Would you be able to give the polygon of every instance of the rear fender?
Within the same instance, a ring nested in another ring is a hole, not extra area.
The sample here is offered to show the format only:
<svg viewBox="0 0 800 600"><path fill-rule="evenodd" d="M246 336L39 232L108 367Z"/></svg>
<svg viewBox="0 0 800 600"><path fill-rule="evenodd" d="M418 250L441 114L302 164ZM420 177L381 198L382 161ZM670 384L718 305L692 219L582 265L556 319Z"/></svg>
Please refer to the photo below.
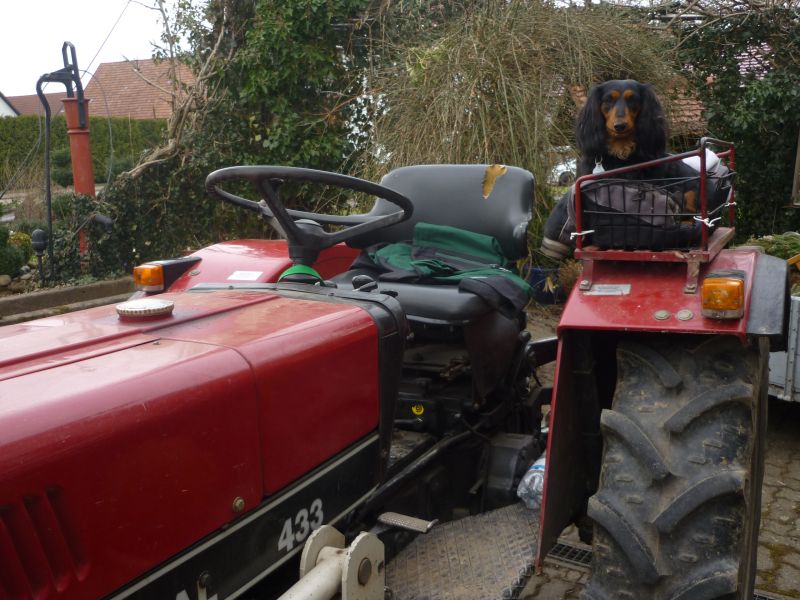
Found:
<svg viewBox="0 0 800 600"><path fill-rule="evenodd" d="M790 287L788 265L785 260L764 254L758 254L755 272L753 278L753 287L750 297L750 305L747 323L747 334L751 336L766 336L770 342L770 351L785 351L787 347L787 340L790 309Z"/></svg>
<svg viewBox="0 0 800 600"><path fill-rule="evenodd" d="M744 319L718 320L702 317L700 295L683 293L687 270L686 263L659 264L595 262L591 273L593 287L601 283L600 294L590 294L574 288L558 326L559 340L550 416L547 457L540 526L540 540L536 561L537 570L562 531L579 514L597 476L591 456L596 450L598 458L602 447L599 432L599 409L610 402L611 389L597 384L601 379L614 371L614 365L600 362L613 359L613 352L598 346L605 340L613 344L620 334L642 332L736 335L746 344L749 337L768 337L775 348L785 344L789 306L786 262L748 249L722 250L712 262L700 266L699 280L710 271L738 268L746 273L746 302Z"/></svg>
<svg viewBox="0 0 800 600"><path fill-rule="evenodd" d="M591 333L576 331L566 331L559 340L556 369L551 403L546 467L540 521L540 537L535 566L540 571L543 559L555 543L562 530L574 520L587 496L587 487L593 479L587 459L588 454L600 451L598 386L595 377Z"/></svg>

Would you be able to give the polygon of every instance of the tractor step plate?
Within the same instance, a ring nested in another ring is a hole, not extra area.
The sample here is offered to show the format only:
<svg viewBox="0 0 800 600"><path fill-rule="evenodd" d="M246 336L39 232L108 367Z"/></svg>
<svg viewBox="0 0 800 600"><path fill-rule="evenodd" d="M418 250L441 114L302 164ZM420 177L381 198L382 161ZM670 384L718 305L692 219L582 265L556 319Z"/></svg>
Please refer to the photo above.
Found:
<svg viewBox="0 0 800 600"><path fill-rule="evenodd" d="M533 573L533 562L538 541L538 513L527 509L521 502L494 511L438 525L427 534L418 537L387 565L386 584L394 593L394 600L485 600L518 598Z"/></svg>

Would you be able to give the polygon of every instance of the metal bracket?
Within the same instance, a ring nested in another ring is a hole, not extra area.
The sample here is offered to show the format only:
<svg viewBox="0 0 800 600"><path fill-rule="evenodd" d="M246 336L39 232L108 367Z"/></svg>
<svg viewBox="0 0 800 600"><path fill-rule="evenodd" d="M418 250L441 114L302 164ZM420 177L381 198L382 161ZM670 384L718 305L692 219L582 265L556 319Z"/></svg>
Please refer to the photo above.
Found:
<svg viewBox="0 0 800 600"><path fill-rule="evenodd" d="M717 221L721 221L721 217L718 217L711 219L706 218L704 219L700 217L694 215L693 219L698 222L702 223L707 227L710 229L713 224Z"/></svg>
<svg viewBox="0 0 800 600"><path fill-rule="evenodd" d="M594 261L590 259L583 259L582 271L581 278L579 284L579 290L584 291L590 290L592 286Z"/></svg>
<svg viewBox="0 0 800 600"><path fill-rule="evenodd" d="M695 294L697 291L699 274L700 260L696 258L691 258L687 260L687 274L684 289L684 294Z"/></svg>
<svg viewBox="0 0 800 600"><path fill-rule="evenodd" d="M570 233L570 240L574 240L577 237L582 237L591 234L595 232L595 230L584 230L586 231L578 232L574 232Z"/></svg>

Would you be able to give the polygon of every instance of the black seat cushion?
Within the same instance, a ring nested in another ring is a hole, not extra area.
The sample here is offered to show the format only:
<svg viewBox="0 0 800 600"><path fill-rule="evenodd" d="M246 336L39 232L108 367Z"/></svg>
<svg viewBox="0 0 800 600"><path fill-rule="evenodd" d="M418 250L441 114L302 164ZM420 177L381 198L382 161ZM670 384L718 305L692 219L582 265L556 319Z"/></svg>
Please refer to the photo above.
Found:
<svg viewBox="0 0 800 600"><path fill-rule="evenodd" d="M427 285L423 284L379 281L379 272L366 269L355 269L334 277L333 280L340 289L353 289L352 279L359 275L368 275L378 283L377 292L394 295L400 303L409 320L423 323L441 325L463 325L472 321L489 312L493 308L478 295L460 289L455 285Z"/></svg>

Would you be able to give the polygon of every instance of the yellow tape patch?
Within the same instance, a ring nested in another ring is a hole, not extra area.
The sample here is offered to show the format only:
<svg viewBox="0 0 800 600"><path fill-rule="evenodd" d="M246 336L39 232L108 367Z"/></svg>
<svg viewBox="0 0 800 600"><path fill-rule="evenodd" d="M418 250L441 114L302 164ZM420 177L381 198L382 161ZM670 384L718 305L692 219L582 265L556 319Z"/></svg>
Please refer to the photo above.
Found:
<svg viewBox="0 0 800 600"><path fill-rule="evenodd" d="M504 165L497 164L487 165L483 179L482 192L483 198L487 200L491 193L497 179L507 173L508 168Z"/></svg>

